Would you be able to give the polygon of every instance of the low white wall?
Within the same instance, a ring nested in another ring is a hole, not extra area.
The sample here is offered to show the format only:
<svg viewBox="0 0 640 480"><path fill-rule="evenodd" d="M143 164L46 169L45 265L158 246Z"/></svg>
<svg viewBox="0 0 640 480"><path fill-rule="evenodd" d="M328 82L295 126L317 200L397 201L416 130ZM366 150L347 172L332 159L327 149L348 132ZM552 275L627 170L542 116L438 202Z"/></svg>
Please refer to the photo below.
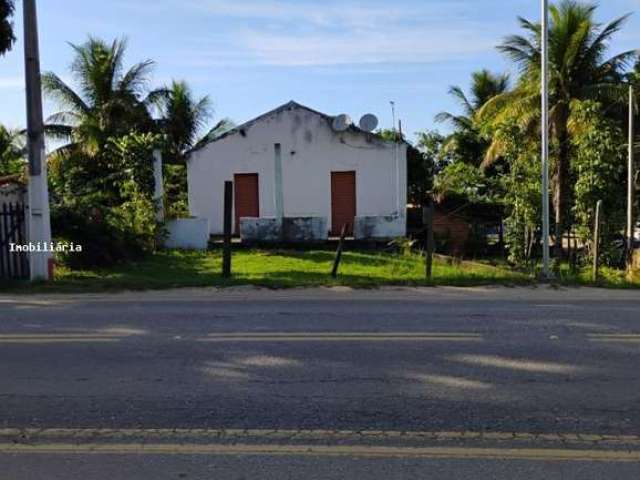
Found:
<svg viewBox="0 0 640 480"><path fill-rule="evenodd" d="M397 237L406 235L406 219L401 216L360 216L355 218L354 237L359 240L372 239L392 239Z"/></svg>
<svg viewBox="0 0 640 480"><path fill-rule="evenodd" d="M168 221L165 226L168 232L168 236L164 242L164 246L168 248L192 250L207 250L209 238L209 221L205 218L187 218Z"/></svg>

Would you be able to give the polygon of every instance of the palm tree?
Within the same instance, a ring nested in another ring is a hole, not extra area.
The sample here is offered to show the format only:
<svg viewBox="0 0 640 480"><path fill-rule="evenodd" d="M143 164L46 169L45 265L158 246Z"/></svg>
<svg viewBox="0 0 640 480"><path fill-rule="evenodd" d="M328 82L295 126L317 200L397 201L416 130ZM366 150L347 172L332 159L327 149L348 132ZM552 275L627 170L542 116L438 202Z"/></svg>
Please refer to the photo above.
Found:
<svg viewBox="0 0 640 480"><path fill-rule="evenodd" d="M115 40L110 44L91 36L84 44L71 46L75 53L71 68L72 79L77 86L77 91L55 74L50 72L43 75L43 90L59 104L62 110L48 118L45 130L48 137L63 141L63 145L52 153L49 158L53 198L58 194L64 199L87 195L102 195L105 202L115 204L120 201L122 171L114 159L110 146L113 139L120 138L133 132L150 133L154 130L154 123L145 104L146 96L146 86L153 64L150 60L138 63L127 69L123 68L126 40Z"/></svg>
<svg viewBox="0 0 640 480"><path fill-rule="evenodd" d="M183 81L173 81L170 86L156 91L151 94L148 101L154 104L160 113L160 118L158 122L159 132L163 134L165 138L166 149L165 153L168 157L168 163L184 163L186 153L198 143L199 137L211 116L212 112L211 102L208 96L197 99L188 84Z"/></svg>
<svg viewBox="0 0 640 480"><path fill-rule="evenodd" d="M148 60L137 64L125 71L124 68L125 40L116 40L109 44L101 40L91 37L83 45L71 45L75 53L75 58L71 65L72 78L80 88L76 91L55 74L50 72L43 75L43 88L48 95L58 101L63 110L51 116L47 122L47 134L72 141L58 153L80 152L90 157L94 157L102 152L109 138L117 137L128 133L133 130L144 132L153 130L153 123L145 104L145 87L154 62Z"/></svg>
<svg viewBox="0 0 640 480"><path fill-rule="evenodd" d="M0 177L19 174L24 171L25 160L24 160L26 151L25 148L24 135L17 130L10 130L0 124Z"/></svg>
<svg viewBox="0 0 640 480"><path fill-rule="evenodd" d="M462 88L453 85L448 92L461 106L463 113L458 115L447 112L441 112L436 117L436 122L447 123L455 130L445 141L443 147L445 151L454 152L465 162L479 166L483 160L489 143L480 133L476 120L476 114L489 100L508 91L509 87L509 76L505 74L495 74L485 69L473 73L469 98L464 92Z"/></svg>
<svg viewBox="0 0 640 480"><path fill-rule="evenodd" d="M15 9L14 0L0 0L0 57L11 49L15 41L15 37L11 20Z"/></svg>
<svg viewBox="0 0 640 480"><path fill-rule="evenodd" d="M569 188L570 154L570 136L569 121L572 101L594 99L607 104L620 103L626 89L621 84L624 70L636 56L636 51L628 51L609 58L605 57L611 38L621 30L629 15L624 16L602 26L594 19L597 5L581 3L575 0L563 0L550 8L549 55L550 69L550 116L552 140L556 147L553 186L554 191L553 202L555 214L556 238L560 239L568 227L565 223ZM489 101L479 114L483 117L493 117L492 121L497 124L507 118L518 118L523 129L539 133L541 61L541 25L519 17L520 26L525 30L525 36L514 35L507 38L498 48L520 67L522 76L518 86L514 91L502 94ZM488 151L487 164L500 155L500 146L495 144ZM556 251L558 256L562 256L562 241L556 240Z"/></svg>

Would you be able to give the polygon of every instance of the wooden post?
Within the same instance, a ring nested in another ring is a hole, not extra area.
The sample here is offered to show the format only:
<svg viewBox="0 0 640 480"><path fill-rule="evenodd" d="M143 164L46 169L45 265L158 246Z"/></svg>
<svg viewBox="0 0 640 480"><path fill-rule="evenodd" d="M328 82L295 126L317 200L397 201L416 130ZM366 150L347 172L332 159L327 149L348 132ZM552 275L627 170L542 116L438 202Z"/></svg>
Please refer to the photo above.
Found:
<svg viewBox="0 0 640 480"><path fill-rule="evenodd" d="M423 208L423 222L425 229L425 272L427 281L431 281L433 277L433 257L435 249L434 228L433 226L434 222L434 205L432 199Z"/></svg>
<svg viewBox="0 0 640 480"><path fill-rule="evenodd" d="M593 267L592 278L593 282L597 282L599 277L599 262L600 232L602 211L602 207L603 203L601 199L597 202L596 211L594 232L593 249L594 249L593 254L594 255L593 262Z"/></svg>
<svg viewBox="0 0 640 480"><path fill-rule="evenodd" d="M231 259L232 221L233 191L233 182L229 181L225 181L224 198L224 235L223 258L223 270L222 274L224 278L231 278Z"/></svg>
<svg viewBox="0 0 640 480"><path fill-rule="evenodd" d="M341 260L345 240L348 226L348 224L344 224L342 228L339 243L336 251L334 263L331 275L334 279L337 278L338 271Z"/></svg>

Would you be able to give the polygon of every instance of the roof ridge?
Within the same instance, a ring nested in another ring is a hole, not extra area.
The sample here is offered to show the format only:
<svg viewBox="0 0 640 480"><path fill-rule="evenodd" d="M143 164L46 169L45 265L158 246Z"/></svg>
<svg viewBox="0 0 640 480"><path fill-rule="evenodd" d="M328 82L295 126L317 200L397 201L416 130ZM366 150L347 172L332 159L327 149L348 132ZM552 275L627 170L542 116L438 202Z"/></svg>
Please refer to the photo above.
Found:
<svg viewBox="0 0 640 480"><path fill-rule="evenodd" d="M299 108L303 109L327 119L332 119L334 116L320 112L298 102L294 100L291 100L283 104L235 127L222 134L209 142L205 143L205 144L191 150L189 154L202 149L209 145L218 141L226 137L237 133L251 126L261 120L270 116L274 115L291 108Z"/></svg>
<svg viewBox="0 0 640 480"><path fill-rule="evenodd" d="M285 103L250 120L229 130L208 142L193 149L188 153L187 157L188 159L190 154L205 148L210 145L229 136L239 133L255 124L256 123L266 118L292 108L298 108L322 117L328 121L332 121L337 116L324 113L300 103L292 99ZM355 124L351 124L350 129L354 132L363 134L379 136L377 133L364 131Z"/></svg>

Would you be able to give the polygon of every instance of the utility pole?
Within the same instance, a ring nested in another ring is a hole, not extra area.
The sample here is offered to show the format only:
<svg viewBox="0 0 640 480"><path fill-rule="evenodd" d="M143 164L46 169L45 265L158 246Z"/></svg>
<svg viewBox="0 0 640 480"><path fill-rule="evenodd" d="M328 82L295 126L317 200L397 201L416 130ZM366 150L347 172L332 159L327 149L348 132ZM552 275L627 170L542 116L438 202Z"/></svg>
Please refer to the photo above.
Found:
<svg viewBox="0 0 640 480"><path fill-rule="evenodd" d="M628 160L628 200L627 223L627 265L630 270L633 260L634 235L635 231L634 211L635 189L634 154L634 129L635 131L634 121L635 109L634 88L632 84L629 89L629 137Z"/></svg>
<svg viewBox="0 0 640 480"><path fill-rule="evenodd" d="M28 188L29 202L28 222L29 242L40 246L39 250L30 254L30 277L32 281L41 280L50 280L50 265L51 255L48 251L51 240L51 234L48 185L47 180L47 166L45 158L44 126L43 117L41 79L37 17L36 4L35 0L23 0L24 23L25 59L28 146L29 166L29 184Z"/></svg>
<svg viewBox="0 0 640 480"><path fill-rule="evenodd" d="M396 201L396 212L399 218L402 214L402 207L400 204L400 180L399 157L398 152L401 139L399 137L397 133L398 132L396 122L396 105L395 101L390 101L391 110L392 114L393 130L393 159L395 167L396 175L396 189L395 193Z"/></svg>
<svg viewBox="0 0 640 480"><path fill-rule="evenodd" d="M542 0L542 64L541 68L542 74L542 90L541 94L542 98L542 218L543 256L543 276L546 280L551 278L550 263L550 252L549 239L550 235L549 222L549 93L548 89L549 79L549 71L548 67L549 57L548 47L549 39L549 17L548 0ZM563 241L559 233L556 236L556 241Z"/></svg>

